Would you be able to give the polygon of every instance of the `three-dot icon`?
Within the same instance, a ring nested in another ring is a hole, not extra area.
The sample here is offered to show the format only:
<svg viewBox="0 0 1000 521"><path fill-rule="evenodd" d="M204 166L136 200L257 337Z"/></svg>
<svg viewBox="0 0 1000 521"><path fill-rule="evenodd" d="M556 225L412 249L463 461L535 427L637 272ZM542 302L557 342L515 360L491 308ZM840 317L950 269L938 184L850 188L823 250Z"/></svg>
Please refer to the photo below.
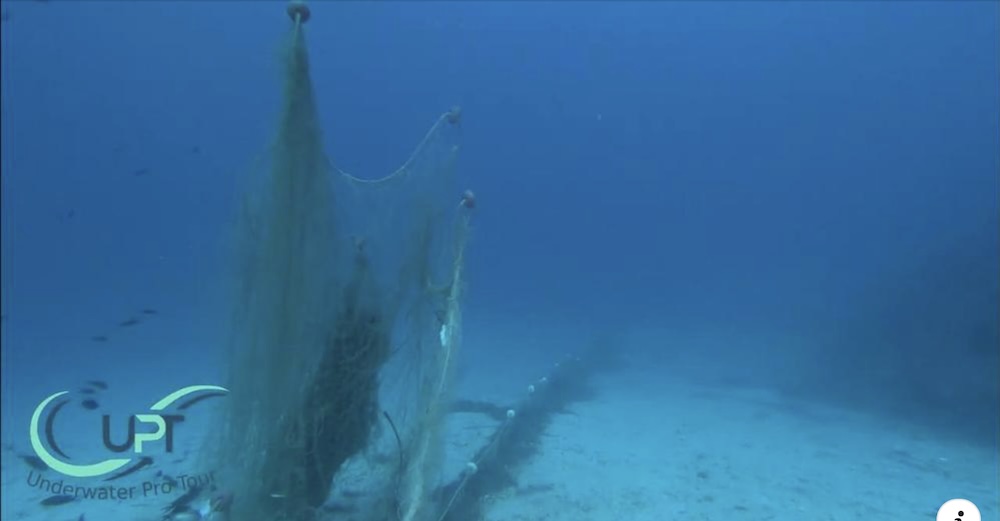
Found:
<svg viewBox="0 0 1000 521"><path fill-rule="evenodd" d="M939 509L937 514L936 521L982 521L980 511L971 501L964 499L953 499L944 503Z"/></svg>

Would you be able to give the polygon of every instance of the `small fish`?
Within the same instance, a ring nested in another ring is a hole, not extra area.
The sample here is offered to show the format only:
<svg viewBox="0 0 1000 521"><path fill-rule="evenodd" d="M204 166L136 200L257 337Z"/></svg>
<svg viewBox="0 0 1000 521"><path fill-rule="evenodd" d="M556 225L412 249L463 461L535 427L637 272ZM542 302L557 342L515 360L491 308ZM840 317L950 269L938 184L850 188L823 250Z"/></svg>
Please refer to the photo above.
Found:
<svg viewBox="0 0 1000 521"><path fill-rule="evenodd" d="M98 408L100 404L96 400L90 399L86 399L81 402L81 404L84 408L88 410L94 410Z"/></svg>
<svg viewBox="0 0 1000 521"><path fill-rule="evenodd" d="M121 327L130 327L140 323L139 319L133 317L119 323L120 328Z"/></svg>
<svg viewBox="0 0 1000 521"><path fill-rule="evenodd" d="M85 382L91 386L97 388L101 390L108 390L108 384L101 380L92 380Z"/></svg>
<svg viewBox="0 0 1000 521"><path fill-rule="evenodd" d="M201 152L201 147L196 145L191 148L191 152L195 154L200 154Z"/></svg>
<svg viewBox="0 0 1000 521"><path fill-rule="evenodd" d="M141 309L142 314L149 315L155 315L158 313L157 310L151 308Z"/></svg>
<svg viewBox="0 0 1000 521"><path fill-rule="evenodd" d="M139 169L132 171L132 175L137 177L146 175L151 172L149 168L141 168Z"/></svg>
<svg viewBox="0 0 1000 521"><path fill-rule="evenodd" d="M163 519L169 519L175 514L185 512L191 510L191 504L198 496L202 492L203 485L196 485L188 488L187 492L180 496L162 510L164 514Z"/></svg>
<svg viewBox="0 0 1000 521"><path fill-rule="evenodd" d="M96 335L92 337L91 336L91 340L95 342L103 343L108 341L110 339L105 335Z"/></svg>
<svg viewBox="0 0 1000 521"><path fill-rule="evenodd" d="M224 513L228 512L232 504L234 496L232 492L223 493L214 495L210 502L210 512L219 512Z"/></svg>
<svg viewBox="0 0 1000 521"><path fill-rule="evenodd" d="M57 495L53 495L40 501L40 505L46 507L57 506L67 504L75 501L76 497L71 495L63 494L59 494Z"/></svg>
<svg viewBox="0 0 1000 521"><path fill-rule="evenodd" d="M27 464L34 469L40 471L44 471L48 469L48 465L37 456L33 455L20 454L19 457Z"/></svg>
<svg viewBox="0 0 1000 521"><path fill-rule="evenodd" d="M104 479L104 481L111 481L131 474L141 469L149 466L153 464L153 459L150 457L142 457L137 464L109 477Z"/></svg>

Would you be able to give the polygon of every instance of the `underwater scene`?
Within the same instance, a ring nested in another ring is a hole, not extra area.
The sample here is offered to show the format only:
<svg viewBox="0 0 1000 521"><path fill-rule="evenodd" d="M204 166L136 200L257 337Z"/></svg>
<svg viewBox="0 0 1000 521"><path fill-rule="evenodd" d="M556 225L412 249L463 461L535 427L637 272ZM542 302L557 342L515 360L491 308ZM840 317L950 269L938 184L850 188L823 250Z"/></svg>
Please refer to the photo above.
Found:
<svg viewBox="0 0 1000 521"><path fill-rule="evenodd" d="M0 517L5 521L855 521L859 520L1000 521L1000 2L933 2L149 1L1 0L0 339Z"/></svg>

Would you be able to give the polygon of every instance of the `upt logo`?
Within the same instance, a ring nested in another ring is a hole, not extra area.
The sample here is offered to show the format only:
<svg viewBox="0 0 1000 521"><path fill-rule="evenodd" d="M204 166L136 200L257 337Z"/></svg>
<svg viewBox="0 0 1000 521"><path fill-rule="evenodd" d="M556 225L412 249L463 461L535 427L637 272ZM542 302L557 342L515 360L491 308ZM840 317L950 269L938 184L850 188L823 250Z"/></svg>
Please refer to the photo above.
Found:
<svg viewBox="0 0 1000 521"><path fill-rule="evenodd" d="M221 396L229 393L226 388L210 385L194 385L179 389L156 402L151 408L152 414L137 414L129 416L126 440L122 443L112 443L110 431L110 417L104 414L102 424L102 435L104 447L115 453L123 453L131 448L135 454L143 454L144 444L164 440L166 451L173 452L173 426L185 418L180 414L161 414L161 412L180 400L196 393L201 394L188 400L177 408L182 410L195 403L213 396ZM44 422L44 429L40 429L43 413L51 403L68 394L68 391L61 391L48 397L37 406L31 418L30 439L33 450L40 459L52 469L65 475L81 478L97 477L115 472L132 462L132 458L113 458L91 464L71 464L53 455L43 442L41 433L43 430L48 447L65 459L69 459L58 447L52 428L56 414L66 402L61 402L52 407ZM136 422L155 426L154 432L136 432Z"/></svg>

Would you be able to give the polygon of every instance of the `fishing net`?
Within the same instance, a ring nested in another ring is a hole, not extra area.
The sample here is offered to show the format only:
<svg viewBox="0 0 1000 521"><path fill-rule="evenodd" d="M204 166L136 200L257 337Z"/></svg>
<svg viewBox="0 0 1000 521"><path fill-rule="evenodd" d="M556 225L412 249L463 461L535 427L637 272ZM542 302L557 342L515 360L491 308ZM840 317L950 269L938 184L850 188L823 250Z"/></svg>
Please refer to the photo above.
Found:
<svg viewBox="0 0 1000 521"><path fill-rule="evenodd" d="M238 273L231 341L227 357L229 395L225 412L209 446L219 490L231 493L228 518L243 521L309 520L322 518L330 490L339 486L363 487L370 504L357 519L437 520L441 515L429 498L438 481L439 431L459 338L463 256L473 195L460 193L453 177L460 112L457 107L440 116L401 168L383 178L361 178L338 170L323 149L304 33L310 10L295 2L287 10L293 22L285 55L283 108L266 166L251 180L241 212L237 245Z"/></svg>

